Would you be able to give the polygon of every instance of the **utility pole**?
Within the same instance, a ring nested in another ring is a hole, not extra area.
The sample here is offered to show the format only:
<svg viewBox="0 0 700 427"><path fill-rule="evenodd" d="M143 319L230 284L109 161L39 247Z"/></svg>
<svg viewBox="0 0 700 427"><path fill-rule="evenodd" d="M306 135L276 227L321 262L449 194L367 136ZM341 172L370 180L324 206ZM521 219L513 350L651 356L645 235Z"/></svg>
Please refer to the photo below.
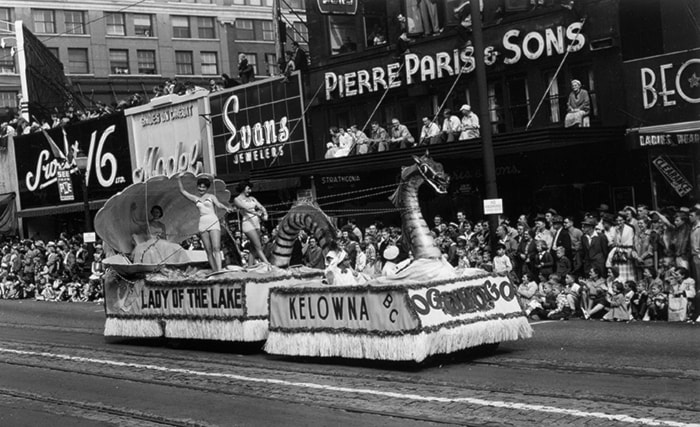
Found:
<svg viewBox="0 0 700 427"><path fill-rule="evenodd" d="M283 38L283 34L281 34L280 17L280 0L273 0L273 27L275 43L275 51L277 63L280 73L284 72L283 64L285 63L284 44Z"/></svg>
<svg viewBox="0 0 700 427"><path fill-rule="evenodd" d="M482 140L483 162L486 197L488 199L497 199L497 191L495 167L495 159L492 140L492 131L490 119L490 113L488 105L487 82L484 55L484 46L481 16L480 0L470 0L473 42L475 62L475 70L477 82L479 105L479 110L482 115L480 132ZM492 254L495 253L496 233L496 229L498 226L498 214L487 215L490 231L490 246L492 250Z"/></svg>

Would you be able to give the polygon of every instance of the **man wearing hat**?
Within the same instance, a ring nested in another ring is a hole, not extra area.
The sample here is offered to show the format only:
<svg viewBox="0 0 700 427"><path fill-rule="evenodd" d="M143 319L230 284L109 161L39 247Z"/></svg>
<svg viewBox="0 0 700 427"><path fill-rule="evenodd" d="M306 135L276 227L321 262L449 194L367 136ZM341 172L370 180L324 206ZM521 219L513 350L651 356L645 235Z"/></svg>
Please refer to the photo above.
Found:
<svg viewBox="0 0 700 427"><path fill-rule="evenodd" d="M472 112L471 107L467 104L461 105L460 111L462 114L460 129L461 133L459 139L461 140L465 140L477 138L480 136L480 126L478 116Z"/></svg>
<svg viewBox="0 0 700 427"><path fill-rule="evenodd" d="M556 252L558 247L563 247L567 258L571 260L572 259L572 241L569 232L563 228L563 218L559 215L554 215L552 218L552 226L553 240L551 248L552 256L556 258Z"/></svg>
<svg viewBox="0 0 700 427"><path fill-rule="evenodd" d="M597 225L596 221L591 219L587 219L582 222L583 235L581 242L583 258L584 274L586 277L591 268L595 268L602 277L605 271L605 262L607 258L608 250L608 242L604 234L600 234L596 233L595 228Z"/></svg>
<svg viewBox="0 0 700 427"><path fill-rule="evenodd" d="M535 219L535 228L534 226L535 238L534 236L535 241L542 240L546 243L548 248L552 248L553 239L553 235L551 231L546 228L546 217L542 214L538 214Z"/></svg>

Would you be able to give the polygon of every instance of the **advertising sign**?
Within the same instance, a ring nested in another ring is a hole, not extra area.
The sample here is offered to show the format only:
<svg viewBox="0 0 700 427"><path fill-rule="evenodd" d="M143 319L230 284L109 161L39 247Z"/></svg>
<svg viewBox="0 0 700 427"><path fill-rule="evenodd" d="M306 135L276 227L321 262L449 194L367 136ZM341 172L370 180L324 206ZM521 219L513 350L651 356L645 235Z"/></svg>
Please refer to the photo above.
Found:
<svg viewBox="0 0 700 427"><path fill-rule="evenodd" d="M652 160L652 163L678 195L682 197L689 193L693 190L693 186L673 162L667 156L658 156Z"/></svg>
<svg viewBox="0 0 700 427"><path fill-rule="evenodd" d="M88 190L88 197L92 200L107 199L131 183L131 165L125 119L121 113L42 132L15 137L15 153L20 201L22 209L60 205L83 200L82 191L73 191L77 188L82 188L82 177L75 160L76 154L81 150L88 158L88 162L85 177Z"/></svg>
<svg viewBox="0 0 700 427"><path fill-rule="evenodd" d="M203 116L207 115L206 93L187 95L171 95L155 99L148 104L128 109L125 113L132 147L131 153L133 166L132 177L134 183L144 182L154 176L171 176L181 172L190 172L196 175L203 173L215 174L209 141L208 127Z"/></svg>
<svg viewBox="0 0 700 427"><path fill-rule="evenodd" d="M698 104L700 104L700 48L633 60L624 63L624 79L626 86L628 112L631 117L644 117L645 126L698 120ZM650 138L648 143L653 144L655 139ZM663 145L671 145L666 143L665 137Z"/></svg>
<svg viewBox="0 0 700 427"><path fill-rule="evenodd" d="M321 14L327 14L355 15L357 11L358 5L359 0L317 0L318 8Z"/></svg>
<svg viewBox="0 0 700 427"><path fill-rule="evenodd" d="M299 74L295 72L286 82L281 78L272 78L210 94L211 120L216 171L218 176L224 176L252 170L299 163L308 161L308 154L301 84Z"/></svg>

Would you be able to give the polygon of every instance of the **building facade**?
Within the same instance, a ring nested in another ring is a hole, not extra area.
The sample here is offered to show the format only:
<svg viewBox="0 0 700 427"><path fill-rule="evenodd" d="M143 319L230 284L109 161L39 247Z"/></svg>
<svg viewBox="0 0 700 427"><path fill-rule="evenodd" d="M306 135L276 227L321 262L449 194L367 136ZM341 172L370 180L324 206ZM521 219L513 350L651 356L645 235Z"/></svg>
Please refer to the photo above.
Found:
<svg viewBox="0 0 700 427"><path fill-rule="evenodd" d="M462 1L436 1L434 13L415 8L414 1L387 2L369 0L330 6L323 2L307 1L311 64L306 94L309 110L311 163L301 168L288 167L265 171L253 177L312 176L318 195L330 197L335 193L356 193L397 181L399 170L427 148L453 177L449 195L422 194L423 213L454 217L457 210L465 210L472 219L482 216L484 193L481 138L338 158L325 159L330 128L347 128L354 125L370 134L372 120L390 132L392 119L398 119L418 141L422 118L435 119L441 127L446 107L458 116L461 106L468 103L484 125L492 128L499 196L504 200L505 215L514 218L521 213L534 215L550 208L577 216L606 202L613 210L637 203L652 203L654 187L647 152L629 149L627 130L634 127L629 84L638 77L627 72L626 52L635 49L644 53L644 40L672 38L667 42L654 42L660 53L700 47L692 16L697 21L697 7L685 0L668 2L615 0L563 1L483 1L482 19L487 77L487 111L479 111L471 27ZM564 127L572 80L578 80L590 96L590 113L583 127ZM697 164L697 144L682 152L682 166L693 190L664 203L685 204L698 197ZM333 205L340 211L378 212L391 206L383 193L374 197ZM687 102L690 116L698 117L696 101ZM643 15L658 16L648 28ZM383 220L396 222L398 215L381 215ZM648 33L640 40L641 27Z"/></svg>
<svg viewBox="0 0 700 427"><path fill-rule="evenodd" d="M180 83L189 81L207 88L210 79L218 79L222 73L238 78L238 54L245 54L255 69L255 75L259 78L278 73L272 10L273 0L152 0L144 1L122 0L79 0L75 1L9 0L0 4L0 21L13 22L20 20L61 62L74 92L82 97L88 106L92 100L111 105L136 93L146 96L152 95L153 88L167 79L177 78ZM16 109L19 89L19 74L14 60L13 41L10 35L2 34L6 40L0 53L0 113L8 114L8 109ZM303 10L300 0L283 2L282 11L290 40L297 40L305 44L307 32L302 20Z"/></svg>

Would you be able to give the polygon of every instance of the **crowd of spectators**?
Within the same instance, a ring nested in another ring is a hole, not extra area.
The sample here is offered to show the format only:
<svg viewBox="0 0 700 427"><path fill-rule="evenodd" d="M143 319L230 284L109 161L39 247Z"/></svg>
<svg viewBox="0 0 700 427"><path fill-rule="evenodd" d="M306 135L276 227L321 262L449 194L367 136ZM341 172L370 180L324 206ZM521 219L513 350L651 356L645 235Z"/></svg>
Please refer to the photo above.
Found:
<svg viewBox="0 0 700 427"><path fill-rule="evenodd" d="M90 245L84 244L79 236L70 237L63 232L60 237L51 241L29 239L7 238L0 240L2 255L0 267L0 299L34 299L38 301L103 302L102 276L104 272L103 260L104 252L101 244Z"/></svg>
<svg viewBox="0 0 700 427"><path fill-rule="evenodd" d="M620 212L609 212L608 206L602 204L596 212L587 213L579 224L571 217L562 217L553 208L533 218L522 215L513 223L504 218L493 232L486 220L470 220L460 211L454 221L435 216L431 233L445 260L457 268L478 268L508 275L518 287L518 296L526 313L533 319L568 319L573 317L626 321L641 320L698 321L698 308L694 304L700 268L700 203L692 208L653 210L644 205L626 207ZM401 240L401 228L374 223L362 231L351 219L339 232L336 244L345 252L352 272L374 276L385 273L387 264L396 265L412 256ZM325 268L324 256L315 239L302 233L295 243L291 264L302 264L317 268ZM264 246L270 251L275 232L263 235ZM491 232L495 233L495 254L491 249Z"/></svg>

